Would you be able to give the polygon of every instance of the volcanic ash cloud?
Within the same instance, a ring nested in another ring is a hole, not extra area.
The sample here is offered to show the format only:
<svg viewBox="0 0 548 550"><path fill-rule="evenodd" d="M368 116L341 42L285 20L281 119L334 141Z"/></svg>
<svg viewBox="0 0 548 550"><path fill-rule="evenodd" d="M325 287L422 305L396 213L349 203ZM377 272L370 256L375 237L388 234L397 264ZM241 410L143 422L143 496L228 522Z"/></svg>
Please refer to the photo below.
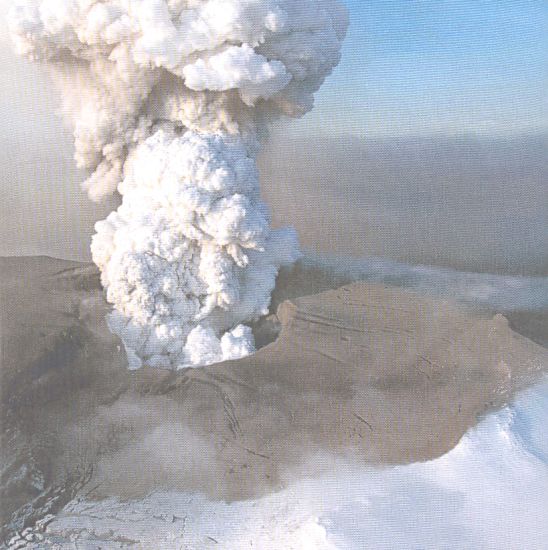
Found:
<svg viewBox="0 0 548 550"><path fill-rule="evenodd" d="M256 157L269 122L280 116L299 117L312 108L314 95L338 61L347 25L346 10L335 0L28 0L17 2L10 14L11 32L19 54L47 64L62 92L64 112L74 129L76 162L91 173L84 186L95 201L117 191L122 195L122 205L97 225L92 242L93 259L100 269L109 302L114 306L108 325L124 341L131 369L146 365L171 368L202 365L247 355L255 350L251 329L244 324L266 313L279 267L293 262L299 255L297 239L293 229L271 230L268 211L260 199Z"/></svg>

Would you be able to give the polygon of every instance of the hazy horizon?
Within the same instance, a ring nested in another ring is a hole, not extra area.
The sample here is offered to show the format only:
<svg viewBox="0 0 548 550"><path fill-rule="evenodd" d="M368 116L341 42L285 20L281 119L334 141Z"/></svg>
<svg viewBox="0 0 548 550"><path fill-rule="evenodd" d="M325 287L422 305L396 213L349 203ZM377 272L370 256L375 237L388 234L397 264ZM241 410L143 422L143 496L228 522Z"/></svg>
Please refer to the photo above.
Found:
<svg viewBox="0 0 548 550"><path fill-rule="evenodd" d="M309 250L356 257L383 256L402 261L442 265L464 270L533 275L544 275L548 269L547 212L544 183L546 135L538 135L496 139L476 137L415 137L364 139L349 137L307 139L296 136L288 138L282 129L273 134L260 160L262 194L269 205L275 225L291 224L298 230L303 247ZM4 199L1 209L3 239L0 244L0 255L29 255L40 254L83 261L90 261L89 244L95 221L103 218L118 203L115 197L102 204L91 203L79 186L85 175L73 167L71 139L66 130L52 156L47 143L40 143L25 157L23 143L1 150L1 161L6 167L1 184ZM54 193L54 187L60 179L62 193Z"/></svg>

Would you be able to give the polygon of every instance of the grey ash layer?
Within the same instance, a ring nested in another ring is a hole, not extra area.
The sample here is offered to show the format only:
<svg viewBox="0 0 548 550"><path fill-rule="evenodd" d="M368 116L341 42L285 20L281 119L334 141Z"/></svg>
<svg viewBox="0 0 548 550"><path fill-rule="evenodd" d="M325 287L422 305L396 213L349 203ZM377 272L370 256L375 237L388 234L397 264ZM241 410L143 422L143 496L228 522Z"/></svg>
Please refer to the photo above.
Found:
<svg viewBox="0 0 548 550"><path fill-rule="evenodd" d="M433 458L447 452L484 412L505 402L517 389L533 380L548 363L546 349L517 332L522 331L542 343L542 324L522 313L509 315L514 331L502 315L465 309L452 302L377 284L345 281L301 264L279 276L271 315L253 328L262 348L252 357L181 372L144 368L134 373L127 371L125 352L105 324L106 305L95 266L40 257L0 259L2 360L1 368L2 466L1 491L3 538L19 532L59 510L77 494L96 499L107 497L138 498L160 489L195 491L214 499L236 500L265 495L282 487L284 478L317 452L350 454L367 463L402 463Z"/></svg>

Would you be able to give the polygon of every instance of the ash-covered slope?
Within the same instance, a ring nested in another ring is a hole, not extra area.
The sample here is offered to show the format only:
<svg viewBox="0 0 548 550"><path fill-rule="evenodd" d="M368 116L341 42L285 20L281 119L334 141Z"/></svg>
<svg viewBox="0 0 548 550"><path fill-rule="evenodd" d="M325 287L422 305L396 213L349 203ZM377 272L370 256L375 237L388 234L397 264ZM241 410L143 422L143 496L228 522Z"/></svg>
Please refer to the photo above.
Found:
<svg viewBox="0 0 548 550"><path fill-rule="evenodd" d="M478 425L468 431L454 448L444 455L431 461L378 468L352 457L344 459L322 454L308 461L299 474L288 477L283 489L255 499L230 502L209 499L201 494L171 491L156 491L140 499L88 499L82 494L69 503L57 517L46 519L46 530L26 531L25 538L35 540L24 547L29 549L85 547L90 550L130 548L161 548L165 550L243 549L286 550L354 550L364 548L383 550L407 550L411 548L437 548L497 550L521 550L525 548L545 548L548 535L547 475L548 451L545 428L548 417L548 385L546 380L522 392L513 402L502 409L488 414ZM22 542L23 537L14 538L14 548Z"/></svg>
<svg viewBox="0 0 548 550"><path fill-rule="evenodd" d="M350 453L364 461L401 463L432 458L450 450L483 411L501 403L548 363L546 350L512 331L500 314L490 319L473 315L448 302L378 285L356 283L315 295L282 302L276 316L255 329L264 341L280 324L280 337L249 358L178 372L149 368L128 372L124 350L103 321L108 310L95 267L45 258L5 258L0 260L2 359L1 369L2 411L2 536L9 537L50 513L57 513L73 496L139 498L158 489L205 493L210 499L240 499L263 495L281 487L310 456L323 452Z"/></svg>

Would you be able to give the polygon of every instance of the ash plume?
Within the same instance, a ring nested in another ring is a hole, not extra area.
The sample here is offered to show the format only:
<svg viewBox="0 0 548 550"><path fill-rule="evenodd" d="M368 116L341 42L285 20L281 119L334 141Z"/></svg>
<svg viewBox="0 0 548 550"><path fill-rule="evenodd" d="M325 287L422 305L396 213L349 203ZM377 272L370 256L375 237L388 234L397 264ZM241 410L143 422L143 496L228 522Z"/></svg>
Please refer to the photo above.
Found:
<svg viewBox="0 0 548 550"><path fill-rule="evenodd" d="M115 306L108 323L126 346L130 369L146 365L171 368L197 366L250 354L254 349L253 334L246 324L267 312L278 269L300 257L296 235L292 229L271 230L268 209L260 198L256 158L269 123L279 116L300 117L313 107L313 95L338 62L348 21L345 8L336 0L18 0L10 14L10 29L17 51L28 58L48 65L63 95L63 111L74 129L76 163L91 173L84 186L93 201L119 191L123 204L97 225L92 242L92 257L100 269L108 301Z"/></svg>

